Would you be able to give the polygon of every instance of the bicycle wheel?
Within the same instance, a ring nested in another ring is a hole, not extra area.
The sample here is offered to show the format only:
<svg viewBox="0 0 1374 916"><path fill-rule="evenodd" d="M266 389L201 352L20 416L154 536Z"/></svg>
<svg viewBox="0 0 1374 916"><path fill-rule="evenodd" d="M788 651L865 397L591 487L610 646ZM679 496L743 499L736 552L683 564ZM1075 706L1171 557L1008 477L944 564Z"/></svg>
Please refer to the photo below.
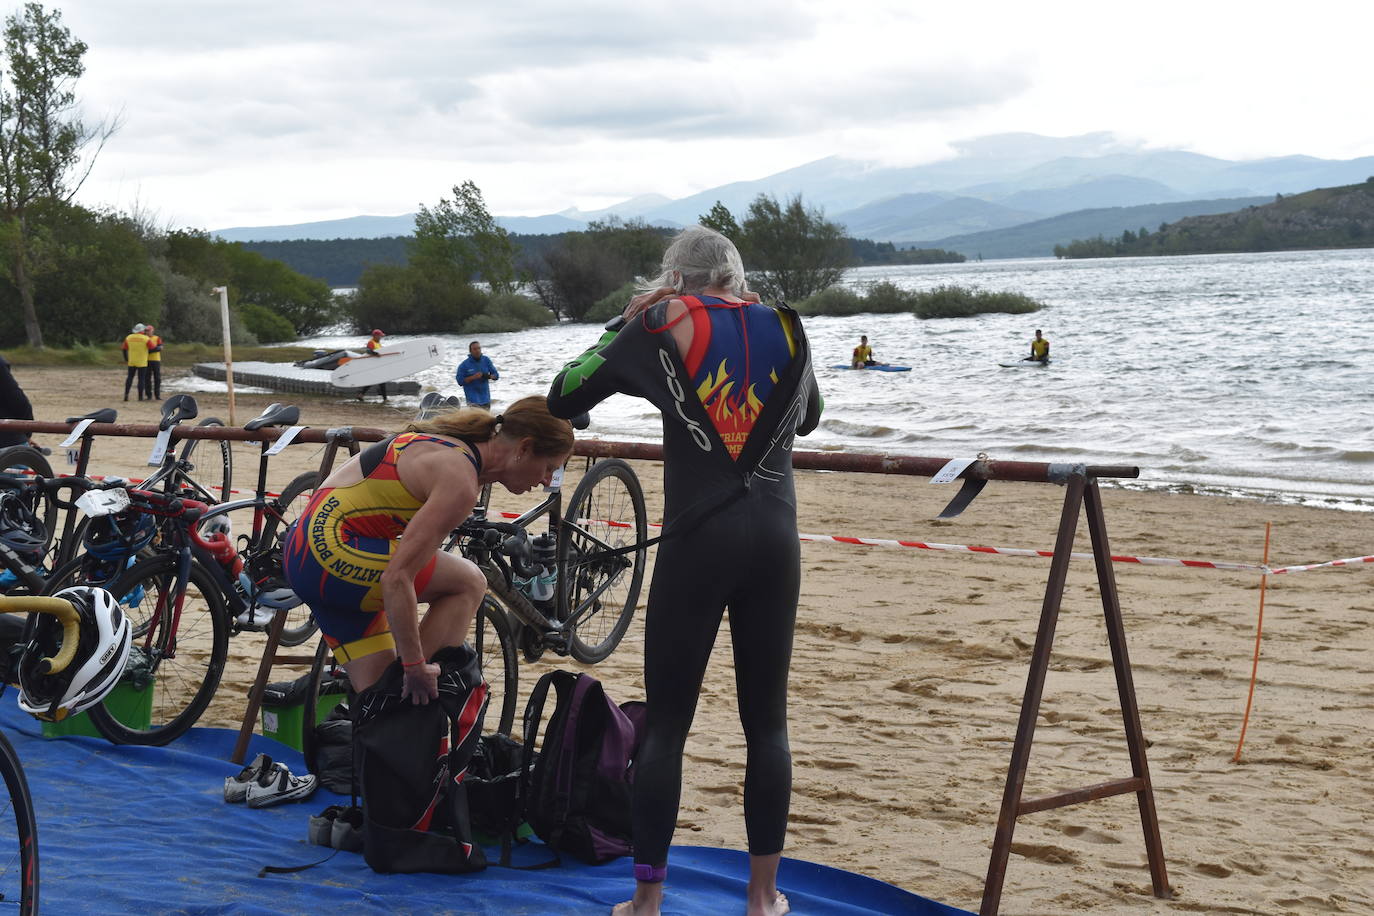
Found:
<svg viewBox="0 0 1374 916"><path fill-rule="evenodd" d="M518 694L518 662L510 621L506 611L491 595L486 595L481 602L469 641L476 653L483 678L488 686L488 718L484 731L509 735L513 725ZM497 716L496 725L492 727L490 717L494 711Z"/></svg>
<svg viewBox="0 0 1374 916"><path fill-rule="evenodd" d="M39 886L39 863L35 815L30 792L20 760L10 741L0 732L0 774L3 778L5 793L0 799L0 907L18 906L18 912L29 916L38 912Z"/></svg>
<svg viewBox="0 0 1374 916"><path fill-rule="evenodd" d="M213 440L184 439L180 457L189 467L178 475L201 494L210 496L212 502L222 502L230 499L233 484L232 473L232 448L228 439ZM222 427L226 426L219 418L209 417L197 424L197 428L206 427ZM203 471L196 473L195 457L200 458L206 465Z"/></svg>
<svg viewBox="0 0 1374 916"><path fill-rule="evenodd" d="M609 459L595 463L579 483L564 512L557 551L559 573L565 605L560 610L564 618L575 621L570 648L573 658L588 665L605 659L623 637L633 617L646 566L647 547L612 557L598 556L610 549L642 543L647 537L647 522L642 488L632 468L621 459Z"/></svg>
<svg viewBox="0 0 1374 916"><path fill-rule="evenodd" d="M282 570L283 540L290 525L301 515L322 478L317 471L303 472L293 479L273 502L274 510L267 513L259 542L263 547L254 576L259 582L268 579L287 588ZM291 647L304 643L319 630L308 605L302 604L287 611L287 618L281 636L281 645Z"/></svg>
<svg viewBox="0 0 1374 916"><path fill-rule="evenodd" d="M185 733L199 718L212 699L221 678L228 651L228 622L222 596L210 572L193 562L185 593L176 594L178 557L164 554L140 561L109 586L131 621L134 647L125 677L148 681L149 709L125 713L125 719L117 718L103 703L89 709L92 724L113 744L165 745Z"/></svg>
<svg viewBox="0 0 1374 916"><path fill-rule="evenodd" d="M12 476L24 480L39 478L50 478L54 476L51 466L43 454L33 447L25 445L15 445L0 449L0 475ZM33 499L25 499L27 508L40 520L47 533L45 548L49 544L57 528L60 511L51 495L34 495Z"/></svg>

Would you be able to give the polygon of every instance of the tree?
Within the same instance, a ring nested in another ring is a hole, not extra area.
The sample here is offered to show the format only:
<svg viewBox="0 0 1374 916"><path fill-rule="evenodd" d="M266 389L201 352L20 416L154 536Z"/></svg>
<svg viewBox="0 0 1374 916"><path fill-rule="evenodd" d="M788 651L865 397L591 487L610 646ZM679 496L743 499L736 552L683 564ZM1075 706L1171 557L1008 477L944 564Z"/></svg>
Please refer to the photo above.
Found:
<svg viewBox="0 0 1374 916"><path fill-rule="evenodd" d="M581 321L598 301L630 281L657 273L666 247L667 231L652 227L637 218L625 222L611 216L608 220L591 222L585 232L566 232L555 246L544 252L539 278L535 284L536 296L556 314Z"/></svg>
<svg viewBox="0 0 1374 916"><path fill-rule="evenodd" d="M717 200L707 213L699 217L699 225L715 230L738 244L741 233L740 227L729 210L721 201Z"/></svg>
<svg viewBox="0 0 1374 916"><path fill-rule="evenodd" d="M826 220L819 209L805 207L799 194L782 205L771 195L760 194L750 205L737 242L750 274L750 282L762 296L798 301L837 283L846 269L848 249L841 226Z"/></svg>
<svg viewBox="0 0 1374 916"><path fill-rule="evenodd" d="M433 210L421 204L415 220L415 237L411 260L422 272L428 266L445 266L456 271L462 282L469 282L479 274L495 293L512 293L518 281L514 262L519 251L504 228L499 226L486 208L481 191L471 180L453 187L453 201L441 198Z"/></svg>
<svg viewBox="0 0 1374 916"><path fill-rule="evenodd" d="M39 200L68 203L85 180L95 159L92 154L84 171L77 173L86 146L97 140L96 153L116 128L112 125L87 128L76 114L75 84L83 73L87 44L74 38L62 24L60 11L46 12L40 3L31 2L5 20L3 58L0 62L5 71L0 81L0 220L6 224L3 239L8 277L19 292L26 335L30 346L41 348L44 343L34 304L34 274L41 269L45 258L42 235L33 222L31 210Z"/></svg>

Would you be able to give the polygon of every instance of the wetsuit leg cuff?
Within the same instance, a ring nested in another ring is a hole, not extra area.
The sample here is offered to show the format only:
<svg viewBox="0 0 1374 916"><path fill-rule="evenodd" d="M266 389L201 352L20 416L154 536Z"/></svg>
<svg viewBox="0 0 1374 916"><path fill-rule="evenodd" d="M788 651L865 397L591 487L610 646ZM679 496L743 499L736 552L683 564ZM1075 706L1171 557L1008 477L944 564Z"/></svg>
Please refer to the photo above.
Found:
<svg viewBox="0 0 1374 916"><path fill-rule="evenodd" d="M661 883L666 879L667 868L666 864L657 866L639 863L635 863L634 868L635 881L650 883Z"/></svg>

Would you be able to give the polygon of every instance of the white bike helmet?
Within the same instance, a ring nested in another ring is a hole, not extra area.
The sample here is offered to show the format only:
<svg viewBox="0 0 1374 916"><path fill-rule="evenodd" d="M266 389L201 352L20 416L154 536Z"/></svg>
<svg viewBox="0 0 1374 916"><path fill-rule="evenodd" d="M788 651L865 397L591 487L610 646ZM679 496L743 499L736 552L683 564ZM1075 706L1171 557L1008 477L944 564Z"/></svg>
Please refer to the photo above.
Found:
<svg viewBox="0 0 1374 916"><path fill-rule="evenodd" d="M80 586L62 589L54 597L68 599L77 610L79 621L79 643L75 658L62 672L48 673L46 659L56 656L62 644L63 624L50 614L39 614L19 661L19 707L39 719L57 721L99 703L117 684L125 668L131 650L131 625L112 594L100 587Z"/></svg>

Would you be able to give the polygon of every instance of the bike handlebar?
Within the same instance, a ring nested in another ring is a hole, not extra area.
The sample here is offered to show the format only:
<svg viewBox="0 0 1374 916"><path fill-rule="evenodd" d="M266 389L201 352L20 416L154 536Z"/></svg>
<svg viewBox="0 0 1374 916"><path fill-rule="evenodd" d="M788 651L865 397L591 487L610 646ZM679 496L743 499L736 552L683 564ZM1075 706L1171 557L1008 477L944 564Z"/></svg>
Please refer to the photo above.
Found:
<svg viewBox="0 0 1374 916"><path fill-rule="evenodd" d="M71 602L63 598L22 596L18 597L0 597L0 613L45 613L58 617L63 627L62 646L56 656L43 658L39 662L39 671L43 674L56 674L66 669L75 657L80 638L78 613Z"/></svg>

